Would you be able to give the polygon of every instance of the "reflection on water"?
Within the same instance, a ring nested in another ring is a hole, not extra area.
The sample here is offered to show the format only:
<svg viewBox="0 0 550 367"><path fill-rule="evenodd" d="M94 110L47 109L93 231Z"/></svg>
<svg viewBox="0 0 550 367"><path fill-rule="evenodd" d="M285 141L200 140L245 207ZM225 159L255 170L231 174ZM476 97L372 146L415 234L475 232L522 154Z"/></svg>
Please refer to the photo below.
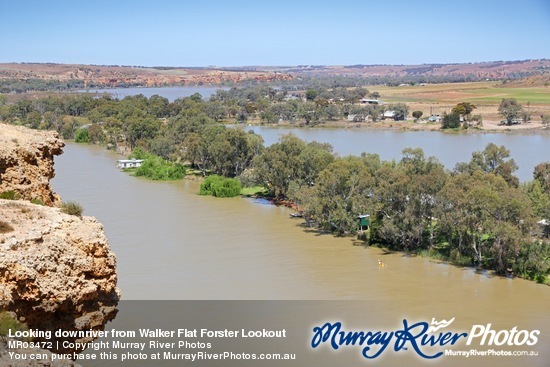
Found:
<svg viewBox="0 0 550 367"><path fill-rule="evenodd" d="M272 205L272 202L270 200L263 198L255 198L251 200L256 204L267 205Z"/></svg>
<svg viewBox="0 0 550 367"><path fill-rule="evenodd" d="M221 199L197 195L198 185L195 181L154 182L132 177L115 169L116 155L101 148L69 143L61 157L56 158L56 175L52 187L66 200L76 200L84 206L86 215L96 216L105 226L106 233L118 258L119 285L124 299L207 299L382 300L388 305L370 318L400 321L403 317L429 319L448 319L455 317L465 324L492 324L501 329L519 326L523 329L544 329L541 339L548 345L550 292L548 287L519 279L508 279L470 269L441 264L428 259L354 245L354 239L340 238L303 228L301 219L289 219L289 209L242 198ZM386 266L378 267L377 258L382 259Z"/></svg>

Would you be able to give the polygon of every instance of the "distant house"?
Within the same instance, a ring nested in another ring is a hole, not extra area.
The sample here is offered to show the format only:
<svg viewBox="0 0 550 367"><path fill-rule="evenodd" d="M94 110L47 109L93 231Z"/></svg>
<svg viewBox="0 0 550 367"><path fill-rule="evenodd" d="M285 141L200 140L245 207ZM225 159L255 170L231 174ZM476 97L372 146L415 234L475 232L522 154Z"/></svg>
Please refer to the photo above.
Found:
<svg viewBox="0 0 550 367"><path fill-rule="evenodd" d="M134 159L128 159L118 160L117 163L117 167L121 169L134 168L140 167L144 161L143 159L138 159L132 158Z"/></svg>
<svg viewBox="0 0 550 367"><path fill-rule="evenodd" d="M359 101L360 104L378 105L382 105L383 103L383 101L375 99L364 99L364 98Z"/></svg>
<svg viewBox="0 0 550 367"><path fill-rule="evenodd" d="M441 116L439 115L431 115L428 119L429 122L434 122L438 123L441 122Z"/></svg>
<svg viewBox="0 0 550 367"><path fill-rule="evenodd" d="M395 119L396 111L392 110L387 110L389 111L385 111L382 116L383 119Z"/></svg>

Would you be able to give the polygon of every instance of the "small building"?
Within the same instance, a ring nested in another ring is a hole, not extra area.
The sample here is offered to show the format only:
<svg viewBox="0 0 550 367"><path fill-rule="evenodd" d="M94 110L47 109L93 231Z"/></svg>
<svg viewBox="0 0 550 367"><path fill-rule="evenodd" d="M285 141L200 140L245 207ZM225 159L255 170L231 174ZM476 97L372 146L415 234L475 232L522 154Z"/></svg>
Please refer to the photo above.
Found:
<svg viewBox="0 0 550 367"><path fill-rule="evenodd" d="M382 116L383 119L395 119L396 111L392 110L387 110L389 111L385 111Z"/></svg>
<svg viewBox="0 0 550 367"><path fill-rule="evenodd" d="M440 123L441 121L441 116L439 115L431 115L428 119L429 122Z"/></svg>
<svg viewBox="0 0 550 367"><path fill-rule="evenodd" d="M358 221L359 231L363 231L365 226L367 230L370 224L370 215L368 214L357 215L359 216L357 217Z"/></svg>
<svg viewBox="0 0 550 367"><path fill-rule="evenodd" d="M143 159L139 159L131 158L133 159L128 159L118 160L117 163L117 167L121 169L134 168L140 167L144 161Z"/></svg>
<svg viewBox="0 0 550 367"><path fill-rule="evenodd" d="M375 99L366 99L364 98L359 101L360 104L377 105L382 105L383 103L383 101Z"/></svg>

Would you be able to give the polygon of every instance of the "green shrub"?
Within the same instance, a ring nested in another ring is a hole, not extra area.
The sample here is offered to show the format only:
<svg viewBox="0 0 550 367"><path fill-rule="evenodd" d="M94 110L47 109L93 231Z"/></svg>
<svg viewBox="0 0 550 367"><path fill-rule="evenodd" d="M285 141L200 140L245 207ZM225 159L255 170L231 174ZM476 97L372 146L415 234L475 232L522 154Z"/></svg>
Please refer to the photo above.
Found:
<svg viewBox="0 0 550 367"><path fill-rule="evenodd" d="M45 206L44 200L43 202L41 199L34 198L29 201L33 204L44 206Z"/></svg>
<svg viewBox="0 0 550 367"><path fill-rule="evenodd" d="M445 113L444 112L441 124L442 122L442 128L445 129L454 129L459 128L461 124L460 120L460 116L457 112L449 114Z"/></svg>
<svg viewBox="0 0 550 367"><path fill-rule="evenodd" d="M89 141L88 129L86 128L81 128L76 131L74 135L75 142L80 143L88 143Z"/></svg>
<svg viewBox="0 0 550 367"><path fill-rule="evenodd" d="M154 180L175 180L182 179L186 173L185 167L180 164L170 162L158 156L148 153L147 153L140 148L136 148L132 153L129 158L143 159L145 160L142 165L134 170L134 176L141 177L145 177Z"/></svg>
<svg viewBox="0 0 550 367"><path fill-rule="evenodd" d="M0 221L0 233L5 233L13 231L14 229L10 224L4 221Z"/></svg>
<svg viewBox="0 0 550 367"><path fill-rule="evenodd" d="M220 180L223 177L216 175L211 175L207 177L206 177L204 181L201 183L199 191L199 195L212 195L212 184Z"/></svg>
<svg viewBox="0 0 550 367"><path fill-rule="evenodd" d="M8 312L4 311L0 311L0 336L7 336L11 328L13 334L14 331L24 331L29 329L24 324L18 321Z"/></svg>
<svg viewBox="0 0 550 367"><path fill-rule="evenodd" d="M61 205L61 210L62 212L67 214L76 216L81 217L83 212L83 208L79 203L71 201L67 201L69 202L63 202Z"/></svg>
<svg viewBox="0 0 550 367"><path fill-rule="evenodd" d="M547 283L550 273L550 242L546 241L535 241L523 245L520 250L517 258L513 266L514 273L523 278L534 280L540 283Z"/></svg>
<svg viewBox="0 0 550 367"><path fill-rule="evenodd" d="M230 178L226 178L221 176L215 175L211 175L206 178L200 186L199 195L211 195L215 197L224 198L239 196L241 192L242 188L240 181L236 179Z"/></svg>
<svg viewBox="0 0 550 367"><path fill-rule="evenodd" d="M22 196L18 193L12 190L8 191L7 191L0 193L0 199L15 200L19 200L21 197Z"/></svg>

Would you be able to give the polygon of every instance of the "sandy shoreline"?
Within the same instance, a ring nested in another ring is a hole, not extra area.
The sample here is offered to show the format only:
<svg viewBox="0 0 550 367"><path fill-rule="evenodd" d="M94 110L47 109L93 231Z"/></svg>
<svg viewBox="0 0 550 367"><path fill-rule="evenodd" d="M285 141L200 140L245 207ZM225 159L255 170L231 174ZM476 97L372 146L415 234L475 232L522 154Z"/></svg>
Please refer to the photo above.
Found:
<svg viewBox="0 0 550 367"><path fill-rule="evenodd" d="M500 121L484 121L482 126L473 126L466 130L443 130L440 123L417 123L412 120L400 121L390 121L371 122L355 123L342 120L340 121L335 121L313 125L307 125L303 123L290 123L262 124L258 122L249 122L247 126L261 126L277 128L297 128L295 129L308 128L339 129L392 130L415 131L435 131L445 133L469 134L470 133L492 133L515 134L531 134L550 135L550 127L546 127L540 122L534 122L517 125L500 125Z"/></svg>

